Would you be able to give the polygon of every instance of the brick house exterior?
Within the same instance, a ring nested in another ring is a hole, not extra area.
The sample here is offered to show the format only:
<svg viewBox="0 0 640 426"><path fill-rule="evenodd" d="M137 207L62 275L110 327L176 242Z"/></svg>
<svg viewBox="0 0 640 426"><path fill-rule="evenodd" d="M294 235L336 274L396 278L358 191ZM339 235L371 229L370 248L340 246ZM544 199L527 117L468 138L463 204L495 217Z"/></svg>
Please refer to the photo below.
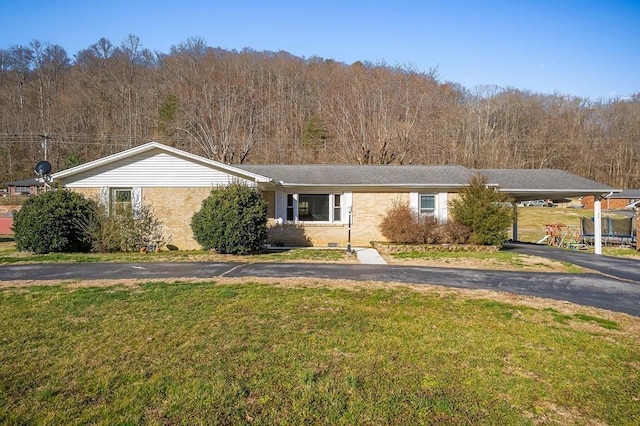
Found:
<svg viewBox="0 0 640 426"><path fill-rule="evenodd" d="M7 193L9 196L30 195L36 195L44 190L44 184L42 181L35 178L22 179L22 180L3 183L7 188Z"/></svg>
<svg viewBox="0 0 640 426"><path fill-rule="evenodd" d="M355 246L368 246L371 241L385 241L378 227L389 209L399 204L408 203L411 208L421 213L434 215L441 223L449 219L448 203L477 173L486 176L492 186L511 195L515 201L611 192L611 187L558 170L474 170L459 166L374 166L338 165L227 165L154 142L149 143L53 174L53 185L79 192L106 205L126 201L133 205L148 205L163 224L164 233L171 236L170 243L181 249L199 249L190 227L191 218L214 188L234 182L241 182L261 189L268 206L269 243L280 245L346 246L348 242Z"/></svg>

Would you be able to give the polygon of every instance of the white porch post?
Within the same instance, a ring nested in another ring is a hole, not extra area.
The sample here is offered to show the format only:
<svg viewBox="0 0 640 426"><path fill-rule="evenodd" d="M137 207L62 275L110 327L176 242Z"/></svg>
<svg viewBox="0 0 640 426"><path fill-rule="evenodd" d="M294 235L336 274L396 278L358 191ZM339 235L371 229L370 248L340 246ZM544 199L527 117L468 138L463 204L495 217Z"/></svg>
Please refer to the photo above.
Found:
<svg viewBox="0 0 640 426"><path fill-rule="evenodd" d="M513 212L512 233L512 241L516 242L517 240L518 242L518 223L517 208L517 204L514 200L512 203Z"/></svg>
<svg viewBox="0 0 640 426"><path fill-rule="evenodd" d="M595 254L602 255L602 224L601 217L602 219L601 206L601 202L600 197L597 193L594 197L594 240Z"/></svg>

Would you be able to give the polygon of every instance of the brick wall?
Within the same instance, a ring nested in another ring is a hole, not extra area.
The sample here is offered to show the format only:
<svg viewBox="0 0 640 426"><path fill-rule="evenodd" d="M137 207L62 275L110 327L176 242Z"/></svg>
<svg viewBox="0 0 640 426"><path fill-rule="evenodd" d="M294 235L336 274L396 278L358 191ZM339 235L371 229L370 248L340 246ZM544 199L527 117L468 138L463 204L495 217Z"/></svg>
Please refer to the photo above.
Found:
<svg viewBox="0 0 640 426"><path fill-rule="evenodd" d="M613 209L622 209L632 201L626 198L622 199L614 198L609 199L601 199L601 208L606 210ZM582 204L585 208L589 209L593 209L594 205L594 196L586 196L582 198Z"/></svg>
<svg viewBox="0 0 640 426"><path fill-rule="evenodd" d="M100 189L98 188L73 188L69 189L71 190L82 195L86 198L98 202L100 201Z"/></svg>
<svg viewBox="0 0 640 426"><path fill-rule="evenodd" d="M150 206L158 220L162 222L164 234L171 237L170 243L182 250L192 250L201 248L195 240L190 225L193 214L200 209L202 201L210 194L211 188L186 188L142 188L143 203ZM351 246L369 246L371 241L386 241L380 231L379 227L387 211L396 205L409 202L409 193L377 192L353 193L353 205L351 239ZM341 247L346 247L348 240L348 224L318 224L308 223L303 226L297 225L287 225L275 226L275 192L265 192L264 196L267 202L270 231L267 242L298 246L326 246L334 244ZM89 198L98 200L100 192L99 188L77 188L73 190Z"/></svg>
<svg viewBox="0 0 640 426"><path fill-rule="evenodd" d="M150 206L155 216L162 224L164 234L171 237L169 244L175 245L179 250L192 250L201 248L194 238L190 225L191 218L196 211L200 209L202 200L210 194L212 188L156 188L144 187L142 191L143 204ZM82 194L87 198L99 201L100 188L73 188L74 191Z"/></svg>
<svg viewBox="0 0 640 426"><path fill-rule="evenodd" d="M398 205L409 203L409 193L400 193L385 192L381 193L353 193L353 215L352 238L352 245L365 246L369 246L371 241L386 241L380 231L379 227L388 210Z"/></svg>
<svg viewBox="0 0 640 426"><path fill-rule="evenodd" d="M199 244L194 239L190 224L193 214L200 209L202 201L209 196L211 192L211 188L142 188L142 196L144 205L150 205L157 219L162 222L164 234L171 237L170 243L182 250L192 250L201 248Z"/></svg>

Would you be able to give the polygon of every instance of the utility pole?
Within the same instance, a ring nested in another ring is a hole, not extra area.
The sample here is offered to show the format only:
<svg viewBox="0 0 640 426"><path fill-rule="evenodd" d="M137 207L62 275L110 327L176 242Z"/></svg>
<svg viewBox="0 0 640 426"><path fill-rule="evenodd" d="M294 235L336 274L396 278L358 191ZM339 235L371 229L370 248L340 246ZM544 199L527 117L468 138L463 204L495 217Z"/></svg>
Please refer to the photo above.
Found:
<svg viewBox="0 0 640 426"><path fill-rule="evenodd" d="M43 147L44 153L44 161L47 161L48 147L48 140L52 138L51 137L45 133L38 135L43 138L43 142L41 144L42 149Z"/></svg>

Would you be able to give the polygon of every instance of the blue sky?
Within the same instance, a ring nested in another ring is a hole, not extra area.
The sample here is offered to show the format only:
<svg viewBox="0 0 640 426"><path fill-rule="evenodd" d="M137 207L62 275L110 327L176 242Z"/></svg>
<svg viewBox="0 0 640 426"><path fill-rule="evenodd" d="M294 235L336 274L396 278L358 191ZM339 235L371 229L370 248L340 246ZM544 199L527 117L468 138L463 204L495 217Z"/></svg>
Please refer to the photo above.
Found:
<svg viewBox="0 0 640 426"><path fill-rule="evenodd" d="M494 85L550 94L557 93L596 100L623 97L640 92L640 0L557 0L507 1L409 0L369 1L329 0L314 1L296 0L222 0L142 1L130 0L90 1L68 0L1 0L0 5L0 48L6 49L14 45L28 45L33 39L63 46L71 56L104 37L118 46L130 33L139 36L143 48L163 52L191 37L202 37L210 46L228 49L283 50L302 57L320 56L349 64L359 60L412 67L425 72L437 67L440 80L456 82L470 89L485 85Z"/></svg>

